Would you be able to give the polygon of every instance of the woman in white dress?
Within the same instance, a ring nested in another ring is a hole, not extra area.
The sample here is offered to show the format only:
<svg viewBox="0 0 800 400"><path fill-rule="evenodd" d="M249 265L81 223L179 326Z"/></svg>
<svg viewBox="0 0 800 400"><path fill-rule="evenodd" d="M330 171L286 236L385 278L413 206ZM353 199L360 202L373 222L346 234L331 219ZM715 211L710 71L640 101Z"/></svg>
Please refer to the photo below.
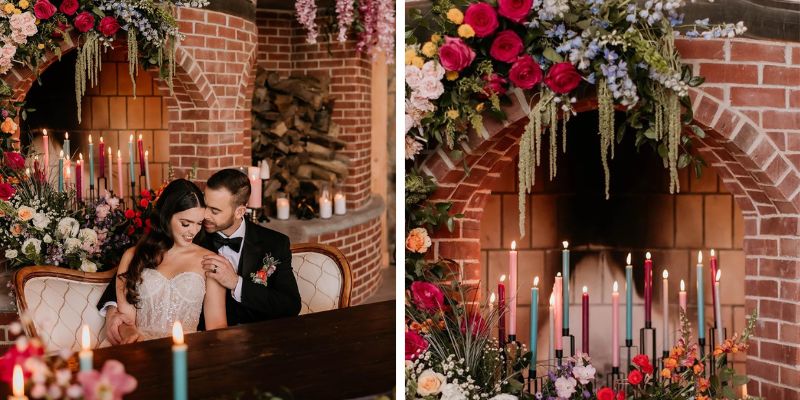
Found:
<svg viewBox="0 0 800 400"><path fill-rule="evenodd" d="M196 185L185 179L179 179L170 183L156 200L151 218L151 231L142 237L135 247L128 249L122 257L117 272L117 294L118 310L130 321L135 321L135 330L123 335L143 340L170 336L174 321L180 321L185 332L196 332L202 310L206 330L227 327L225 304L225 288L214 279L207 279L201 264L203 256L214 253L193 243L194 236L201 234L205 210L203 194Z"/></svg>

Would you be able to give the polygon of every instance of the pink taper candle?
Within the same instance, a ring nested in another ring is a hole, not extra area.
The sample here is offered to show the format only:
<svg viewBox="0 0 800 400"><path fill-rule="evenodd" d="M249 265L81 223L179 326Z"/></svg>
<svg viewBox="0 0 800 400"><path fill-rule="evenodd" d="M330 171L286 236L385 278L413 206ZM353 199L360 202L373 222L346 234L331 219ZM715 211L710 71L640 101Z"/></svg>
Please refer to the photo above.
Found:
<svg viewBox="0 0 800 400"><path fill-rule="evenodd" d="M612 298L612 367L619 367L619 300L618 283L616 280L613 285Z"/></svg>
<svg viewBox="0 0 800 400"><path fill-rule="evenodd" d="M44 168L43 168L46 178L49 173L49 137L46 129L43 129L43 146Z"/></svg>
<svg viewBox="0 0 800 400"><path fill-rule="evenodd" d="M499 314L498 329L498 337L501 348L505 344L506 322L505 324L506 319L505 292L505 283L506 275L501 275L498 285L498 310Z"/></svg>
<svg viewBox="0 0 800 400"><path fill-rule="evenodd" d="M510 301L509 314L510 312L509 321L509 336L516 336L516 322L517 300L518 291L517 290L517 269L518 253L516 250L516 242L512 240L511 249L509 256L509 283Z"/></svg>
<svg viewBox="0 0 800 400"><path fill-rule="evenodd" d="M687 308L687 293L685 288L685 284L684 280L680 280L679 302L679 306L684 313L685 315Z"/></svg>
<svg viewBox="0 0 800 400"><path fill-rule="evenodd" d="M120 199L124 198L123 184L124 176L122 172L122 161L121 152L118 148L117 155L117 163L118 185L118 191L117 195Z"/></svg>
<svg viewBox="0 0 800 400"><path fill-rule="evenodd" d="M669 316L668 277L668 272L665 268L662 273L662 303L663 325L663 350L668 352L669 348Z"/></svg>
<svg viewBox="0 0 800 400"><path fill-rule="evenodd" d="M555 307L555 333L556 331L555 340L555 350L562 350L562 306L562 277L560 271L556 276L553 290L555 294L555 298L556 302Z"/></svg>

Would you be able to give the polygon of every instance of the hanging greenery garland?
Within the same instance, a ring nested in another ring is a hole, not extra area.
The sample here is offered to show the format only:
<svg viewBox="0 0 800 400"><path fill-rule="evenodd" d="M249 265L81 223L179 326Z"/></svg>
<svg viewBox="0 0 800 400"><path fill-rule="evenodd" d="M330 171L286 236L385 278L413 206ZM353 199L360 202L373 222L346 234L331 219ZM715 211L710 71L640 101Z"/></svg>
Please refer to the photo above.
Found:
<svg viewBox="0 0 800 400"><path fill-rule="evenodd" d="M733 37L746 31L742 23L710 25L706 19L684 25L681 10L684 0L649 0L642 5L628 0L540 0L459 2L438 0L426 15L412 10L406 36L406 158L412 161L423 148L444 145L458 156L457 144L466 139L468 128L480 130L484 113L505 120L500 105L511 87L534 93L527 124L520 141L519 164L519 192L520 232L524 234L526 199L535 183L535 169L541 164L543 135L547 135L549 179L556 178L559 135L562 151L566 151L566 126L577 98L593 94L598 99L600 159L604 174L605 197L610 197L611 180L609 163L627 130L634 132L636 149L647 144L662 158L670 177L670 192L679 192L678 169L691 165L699 172L704 162L690 153L692 135L703 137L702 129L693 125L688 90L703 83L703 78L692 74L691 69L682 63L674 45L674 38L681 35L708 38ZM619 124L615 119L615 111L623 111L626 119Z"/></svg>

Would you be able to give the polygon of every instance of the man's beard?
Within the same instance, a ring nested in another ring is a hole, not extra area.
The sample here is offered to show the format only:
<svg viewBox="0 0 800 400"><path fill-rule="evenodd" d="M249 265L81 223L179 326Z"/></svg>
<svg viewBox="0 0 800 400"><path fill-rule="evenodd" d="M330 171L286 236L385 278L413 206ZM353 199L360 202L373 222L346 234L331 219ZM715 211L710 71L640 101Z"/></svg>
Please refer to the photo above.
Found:
<svg viewBox="0 0 800 400"><path fill-rule="evenodd" d="M212 223L214 222L209 221L211 225L209 227L204 221L203 227L206 232L210 234L218 232L223 231L229 228L234 224L235 218L233 215L224 225L219 225Z"/></svg>

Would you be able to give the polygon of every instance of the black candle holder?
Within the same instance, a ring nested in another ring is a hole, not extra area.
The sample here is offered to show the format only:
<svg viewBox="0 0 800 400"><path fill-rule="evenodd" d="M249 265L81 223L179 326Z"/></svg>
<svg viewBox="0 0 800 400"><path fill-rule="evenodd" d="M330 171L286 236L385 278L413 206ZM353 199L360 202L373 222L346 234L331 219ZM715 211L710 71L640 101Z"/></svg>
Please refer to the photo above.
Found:
<svg viewBox="0 0 800 400"><path fill-rule="evenodd" d="M630 372L630 367L633 353L632 349L639 349L639 347L633 345L633 340L626 340L625 346L620 346L618 350L620 352L624 352L626 361L625 365L626 367L626 372ZM620 367L615 367L618 369Z"/></svg>
<svg viewBox="0 0 800 400"><path fill-rule="evenodd" d="M563 354L563 349L556 349L555 352L556 360L556 364L559 368L560 367L562 366Z"/></svg>
<svg viewBox="0 0 800 400"><path fill-rule="evenodd" d="M705 346L706 342L705 338L698 338L698 345L700 352L700 359L704 359L706 352ZM706 372L705 367L703 371L703 376L705 377L706 376Z"/></svg>
<svg viewBox="0 0 800 400"><path fill-rule="evenodd" d="M574 335L570 334L570 332L569 328L562 328L562 347L563 349L563 344L564 338L568 338L570 345L569 344L570 352L570 357L574 357L576 353L575 350L575 340Z"/></svg>
<svg viewBox="0 0 800 400"><path fill-rule="evenodd" d="M654 363L657 360L656 355L656 329L652 327L651 321L645 321L645 327L640 329L640 346L642 353L646 355L649 353L651 354L651 359ZM650 332L650 338L652 339L649 347L645 340L648 336L645 332Z"/></svg>
<svg viewBox="0 0 800 400"><path fill-rule="evenodd" d="M615 367L612 367L612 371L611 372L607 377L606 385L611 388L613 388L616 381L624 378L624 376L621 372L619 366Z"/></svg>
<svg viewBox="0 0 800 400"><path fill-rule="evenodd" d="M716 335L717 331L716 327L712 326L709 330L708 337L710 338L709 343L709 350L711 357L709 363L709 370L710 376L714 376L716 367L716 357L714 357L714 351L717 345L716 340ZM722 328L723 339L727 338L727 333L726 328Z"/></svg>

